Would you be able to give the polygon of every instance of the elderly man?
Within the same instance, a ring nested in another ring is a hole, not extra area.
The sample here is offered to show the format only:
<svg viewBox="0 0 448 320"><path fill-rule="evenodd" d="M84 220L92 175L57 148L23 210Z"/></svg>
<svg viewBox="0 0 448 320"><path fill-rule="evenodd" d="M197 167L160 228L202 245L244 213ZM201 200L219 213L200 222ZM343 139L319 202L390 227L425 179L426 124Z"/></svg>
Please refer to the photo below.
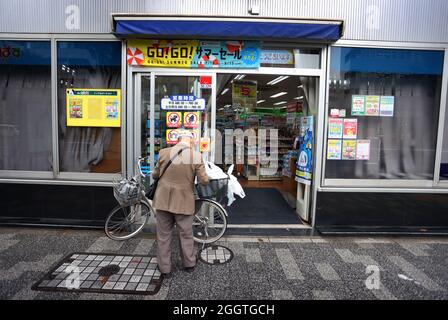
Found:
<svg viewBox="0 0 448 320"><path fill-rule="evenodd" d="M192 133L185 130L180 132L179 137L179 141L174 147L162 149L159 154L157 165L153 173L153 178L160 178L154 198L153 205L156 209L157 231L157 243L158 249L157 256L159 269L165 277L171 276L171 247L172 231L175 223L176 224L180 240L182 254L181 255L184 268L187 272L192 272L196 264L196 254L194 244L192 227L195 210L194 183L196 175L200 184L207 185L208 179L200 153L192 149L194 141ZM168 167L166 166L172 158L172 163Z"/></svg>

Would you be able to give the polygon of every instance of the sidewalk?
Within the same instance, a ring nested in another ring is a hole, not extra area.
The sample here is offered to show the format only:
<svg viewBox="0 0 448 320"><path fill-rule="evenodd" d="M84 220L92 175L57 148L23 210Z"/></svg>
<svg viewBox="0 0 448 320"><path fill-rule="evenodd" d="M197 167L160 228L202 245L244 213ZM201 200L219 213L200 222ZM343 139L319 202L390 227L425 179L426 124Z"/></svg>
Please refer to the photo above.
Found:
<svg viewBox="0 0 448 320"><path fill-rule="evenodd" d="M53 264L71 252L93 252L155 255L156 250L153 236L143 234L125 242L117 242L110 240L100 231L34 228L0 228L0 299L212 299L448 299L448 238L429 238L303 237L288 238L274 237L261 237L245 238L233 236L224 238L219 244L227 247L234 252L234 260L222 265L210 265L200 262L192 275L181 270L177 238L173 252L173 277L165 279L159 292L153 296L111 294L46 292L30 290L31 286L43 276ZM373 271L366 272L368 266L379 266L380 289L367 289L365 282Z"/></svg>

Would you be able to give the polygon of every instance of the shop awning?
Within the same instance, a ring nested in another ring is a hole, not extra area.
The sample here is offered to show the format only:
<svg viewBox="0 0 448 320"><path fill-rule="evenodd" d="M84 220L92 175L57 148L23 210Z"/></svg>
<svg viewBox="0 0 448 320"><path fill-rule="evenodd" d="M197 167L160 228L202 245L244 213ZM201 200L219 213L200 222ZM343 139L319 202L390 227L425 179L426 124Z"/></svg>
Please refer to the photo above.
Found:
<svg viewBox="0 0 448 320"><path fill-rule="evenodd" d="M117 37L180 38L211 39L221 38L265 40L306 41L314 41L331 42L336 41L342 37L343 33L343 20L311 20L289 19L263 19L210 17L170 16L127 15L113 14L113 31Z"/></svg>

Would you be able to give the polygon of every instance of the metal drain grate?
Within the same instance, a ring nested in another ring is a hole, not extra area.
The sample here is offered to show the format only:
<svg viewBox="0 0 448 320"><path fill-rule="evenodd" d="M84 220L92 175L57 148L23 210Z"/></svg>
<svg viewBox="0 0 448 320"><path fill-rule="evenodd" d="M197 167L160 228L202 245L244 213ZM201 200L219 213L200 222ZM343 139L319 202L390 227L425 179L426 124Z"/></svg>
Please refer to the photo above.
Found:
<svg viewBox="0 0 448 320"><path fill-rule="evenodd" d="M88 253L72 253L60 261L40 280L32 286L32 290L53 291L80 292L115 293L136 294L154 295L158 292L163 281L163 277L158 269L156 257L143 256L139 255L127 255Z"/></svg>
<svg viewBox="0 0 448 320"><path fill-rule="evenodd" d="M213 245L200 250L199 255L199 260L200 260L205 263L210 264L216 265L217 264L222 264L230 262L233 258L233 252L228 248L223 246Z"/></svg>

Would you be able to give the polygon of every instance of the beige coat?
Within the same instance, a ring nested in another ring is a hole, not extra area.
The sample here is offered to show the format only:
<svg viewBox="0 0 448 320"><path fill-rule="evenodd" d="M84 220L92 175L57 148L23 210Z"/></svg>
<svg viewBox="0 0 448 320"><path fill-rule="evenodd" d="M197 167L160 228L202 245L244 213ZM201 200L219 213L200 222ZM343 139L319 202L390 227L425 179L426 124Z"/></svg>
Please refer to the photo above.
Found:
<svg viewBox="0 0 448 320"><path fill-rule="evenodd" d="M206 173L202 158L200 153L192 150L191 148L187 148L175 159L163 175L158 184L154 198L153 205L156 209L166 211L177 214L191 215L195 213L195 206L194 187L195 175L198 179L198 182L204 185L208 184L208 177ZM159 154L159 158L156 166L153 172L153 178L158 178L165 168L170 159L181 149L187 147L184 143L178 143L175 147L162 149Z"/></svg>

